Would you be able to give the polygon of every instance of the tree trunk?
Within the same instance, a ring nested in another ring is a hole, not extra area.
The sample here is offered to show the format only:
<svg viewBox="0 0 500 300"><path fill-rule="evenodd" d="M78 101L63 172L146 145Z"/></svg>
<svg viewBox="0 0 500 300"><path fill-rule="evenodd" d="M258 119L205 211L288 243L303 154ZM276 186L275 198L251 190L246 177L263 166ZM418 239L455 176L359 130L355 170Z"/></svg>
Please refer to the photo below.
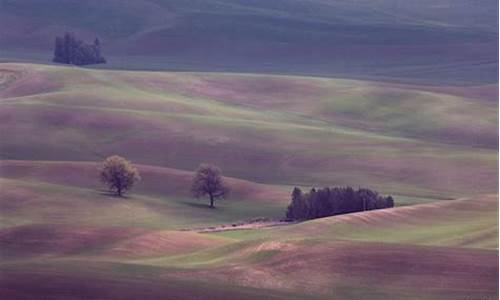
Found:
<svg viewBox="0 0 500 300"><path fill-rule="evenodd" d="M214 198L212 194L209 194L210 198L210 208L214 208Z"/></svg>
<svg viewBox="0 0 500 300"><path fill-rule="evenodd" d="M117 193L120 198L122 195L122 191L121 187L118 187L117 189Z"/></svg>

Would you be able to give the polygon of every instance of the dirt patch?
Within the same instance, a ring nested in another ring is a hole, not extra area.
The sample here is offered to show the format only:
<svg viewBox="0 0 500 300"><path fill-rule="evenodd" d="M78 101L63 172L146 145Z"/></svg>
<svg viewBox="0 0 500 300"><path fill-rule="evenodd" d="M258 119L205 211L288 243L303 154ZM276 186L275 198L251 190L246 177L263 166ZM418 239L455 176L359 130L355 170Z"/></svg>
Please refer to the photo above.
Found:
<svg viewBox="0 0 500 300"><path fill-rule="evenodd" d="M226 239L203 235L193 232L168 231L164 230L145 233L118 243L106 250L104 254L111 257L122 256L131 257L184 254L189 252L223 245L227 243Z"/></svg>
<svg viewBox="0 0 500 300"><path fill-rule="evenodd" d="M293 222L281 220L275 220L264 218L258 218L245 221L241 221L228 224L223 224L214 226L194 228L190 229L183 229L183 231L192 231L200 233L217 232L235 230L242 230L255 229L269 227L284 226L296 223L297 222Z"/></svg>

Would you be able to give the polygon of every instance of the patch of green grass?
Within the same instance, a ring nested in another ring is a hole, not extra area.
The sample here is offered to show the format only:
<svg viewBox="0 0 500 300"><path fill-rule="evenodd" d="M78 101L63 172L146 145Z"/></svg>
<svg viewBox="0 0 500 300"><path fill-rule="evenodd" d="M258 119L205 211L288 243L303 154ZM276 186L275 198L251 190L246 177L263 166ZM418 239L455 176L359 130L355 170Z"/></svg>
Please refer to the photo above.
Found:
<svg viewBox="0 0 500 300"><path fill-rule="evenodd" d="M280 253L280 250L279 250L273 249L275 250L263 250L256 252L252 253L247 259L250 264L252 263L256 263L264 261L271 258L277 254Z"/></svg>
<svg viewBox="0 0 500 300"><path fill-rule="evenodd" d="M241 261L242 257L244 258L248 257L242 253L245 249L255 244L255 241L243 241L214 248L176 256L167 256L152 258L141 259L133 261L134 263L158 266L170 266L184 268L213 267L222 266L230 262ZM252 251L246 254L252 255Z"/></svg>
<svg viewBox="0 0 500 300"><path fill-rule="evenodd" d="M6 210L2 217L2 224L50 223L73 225L79 225L137 227L160 229L184 229L225 224L258 217L271 218L282 217L284 209L282 204L261 202L256 204L249 200L232 199L216 201L216 209L209 208L206 199L185 198L176 196L150 196L133 192L122 199L105 194L98 190L53 184L37 181L26 181L1 179L2 186L5 190L0 197L5 206L14 206L13 210ZM23 202L15 203L22 198Z"/></svg>
<svg viewBox="0 0 500 300"><path fill-rule="evenodd" d="M248 229L230 230L210 233L210 235L218 236L223 237L229 238L237 240L246 240L259 239L268 237L272 237L271 233L273 232L266 228L260 228L258 229Z"/></svg>

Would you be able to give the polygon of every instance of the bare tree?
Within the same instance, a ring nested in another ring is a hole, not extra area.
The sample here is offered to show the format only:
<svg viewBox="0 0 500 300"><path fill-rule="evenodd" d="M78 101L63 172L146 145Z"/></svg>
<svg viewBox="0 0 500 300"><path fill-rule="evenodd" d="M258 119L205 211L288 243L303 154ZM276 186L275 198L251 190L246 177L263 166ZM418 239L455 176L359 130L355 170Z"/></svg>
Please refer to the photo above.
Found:
<svg viewBox="0 0 500 300"><path fill-rule="evenodd" d="M195 175L193 179L191 190L195 197L200 198L198 197L208 196L210 200L210 208L214 208L215 199L224 198L228 195L229 191L228 187L224 183L222 178L221 171L217 166L208 164L201 164L198 168Z"/></svg>
<svg viewBox="0 0 500 300"><path fill-rule="evenodd" d="M129 161L122 157L117 155L113 155L105 159L102 166L100 170L100 178L102 183L108 186L109 190L116 192L117 195L121 197L124 192L131 189L135 182L141 179L138 171L136 167L132 165Z"/></svg>

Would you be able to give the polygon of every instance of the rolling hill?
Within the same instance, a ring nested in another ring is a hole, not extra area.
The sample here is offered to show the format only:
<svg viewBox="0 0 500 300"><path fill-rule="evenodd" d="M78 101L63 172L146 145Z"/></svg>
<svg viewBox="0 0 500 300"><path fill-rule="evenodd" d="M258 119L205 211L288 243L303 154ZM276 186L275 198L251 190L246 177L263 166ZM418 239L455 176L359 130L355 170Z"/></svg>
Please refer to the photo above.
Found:
<svg viewBox="0 0 500 300"><path fill-rule="evenodd" d="M73 178L61 185L44 183L47 172L24 172L18 179L2 179L2 195L1 199L3 227L0 231L2 254L0 292L6 299L29 299L41 294L50 299L65 299L70 296L79 299L132 299L139 297L170 299L196 299L202 294L213 299L227 298L248 299L263 297L267 299L357 299L361 298L384 299L391 297L401 299L455 299L462 296L494 298L498 296L498 199L496 195L418 205L325 218L287 226L203 234L178 229L202 223L225 222L242 217L235 208L243 208L246 215L259 213L239 204L233 206L223 202L217 211L180 202L173 197L156 197L137 192L122 200L76 186L84 183ZM28 163L6 162L8 168L17 168ZM272 210L268 203L261 202L269 214ZM17 224L8 220L25 221Z"/></svg>
<svg viewBox="0 0 500 300"><path fill-rule="evenodd" d="M192 171L203 161L219 164L228 176L263 183L288 186L355 185L373 187L383 192L413 198L409 202L427 198L454 198L494 192L497 188L497 104L483 97L449 94L446 89L429 91L413 86L351 80L299 77L209 73L125 72L26 64L1 64L2 83L0 111L2 142L1 159L52 161L99 161L112 154L124 155L136 163Z"/></svg>
<svg viewBox="0 0 500 300"><path fill-rule="evenodd" d="M2 63L0 67L0 249L0 295L6 299L33 299L43 294L46 299L198 299L203 296L212 299L417 299L498 298L498 195L498 107L493 85L480 85L473 88L390 83L364 80L234 73L168 72L102 70L38 64ZM286 226L204 233L196 229L256 218L282 219L292 186L348 185L371 187L396 197L397 208L330 217ZM143 180L122 200L110 195L97 183L98 162L114 153L125 156L138 166ZM217 209L208 209L204 200L194 200L188 192L193 169L204 160L221 165L232 192L231 198L217 202Z"/></svg>
<svg viewBox="0 0 500 300"><path fill-rule="evenodd" d="M498 2L493 0L481 1L459 0L419 1L415 3L402 0L355 1L293 0L265 1L261 0L245 1L222 0L212 1L149 0L131 1L85 1L69 0L46 1L26 0L22 1L4 0L0 2L1 51L0 56L5 60L28 60L42 62L50 62L55 36L69 30L90 41L97 36L101 37L109 63L107 68L137 69L250 72L261 73L320 75L417 83L465 85L495 83L498 76Z"/></svg>
<svg viewBox="0 0 500 300"><path fill-rule="evenodd" d="M390 299L413 300L499 299L498 216L498 0L155 0L0 0L0 299L89 300L165 299L169 300L226 299L325 300ZM293 187L347 186L370 188L395 198L396 207L298 222L281 222ZM82 67L52 64L54 39L68 31L88 42L99 36L107 64ZM132 161L141 174L141 180L123 199L110 194L98 181L99 162L115 153ZM229 198L217 200L215 209L208 208L207 199L195 199L189 191L194 170L203 162L218 164L231 191Z"/></svg>

